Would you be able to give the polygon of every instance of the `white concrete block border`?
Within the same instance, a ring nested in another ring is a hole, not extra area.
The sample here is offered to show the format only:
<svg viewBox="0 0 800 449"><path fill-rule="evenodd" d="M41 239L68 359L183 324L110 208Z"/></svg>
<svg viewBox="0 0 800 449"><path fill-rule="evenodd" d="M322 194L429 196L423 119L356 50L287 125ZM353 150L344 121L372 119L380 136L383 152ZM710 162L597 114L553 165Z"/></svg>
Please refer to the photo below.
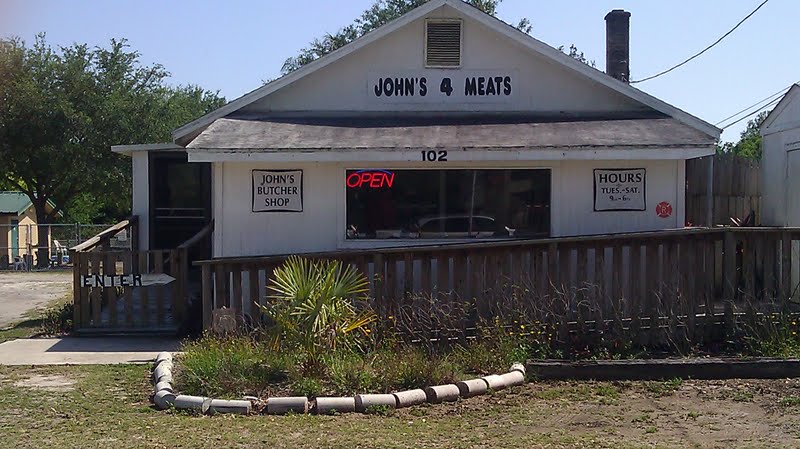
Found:
<svg viewBox="0 0 800 449"><path fill-rule="evenodd" d="M489 392L523 384L525 380L525 366L519 363L514 363L509 372L501 375L492 375L451 384L430 387L388 394L363 394L352 397L321 397L311 400L306 397L289 397L267 398L265 413L276 415L291 413L303 414L307 413L322 414L358 412L370 412L373 407L383 407L391 409L397 409L425 403L438 403L473 397ZM246 415L252 413L253 403L258 399L249 397L244 400L225 400L196 396L176 394L172 384L173 356L168 352L162 352L157 355L153 365L152 378L154 386L153 403L158 410L173 408L181 410L194 410L203 414L229 413Z"/></svg>

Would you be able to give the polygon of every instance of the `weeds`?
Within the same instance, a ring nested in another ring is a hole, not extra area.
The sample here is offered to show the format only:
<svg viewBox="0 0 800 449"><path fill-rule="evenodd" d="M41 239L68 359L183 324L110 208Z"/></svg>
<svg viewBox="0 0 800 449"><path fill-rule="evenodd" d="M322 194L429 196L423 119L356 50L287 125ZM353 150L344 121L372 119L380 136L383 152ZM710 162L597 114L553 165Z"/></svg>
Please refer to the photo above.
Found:
<svg viewBox="0 0 800 449"><path fill-rule="evenodd" d="M239 396L247 394L258 395L269 389L271 385L286 381L290 370L295 366L298 357L282 353L269 351L265 345L244 337L218 338L206 337L194 342L190 342L184 345L177 373L177 387L183 391L206 396Z"/></svg>
<svg viewBox="0 0 800 449"><path fill-rule="evenodd" d="M794 396L786 396L788 397L784 397L779 400L779 405L783 406L784 407L795 407L800 406L800 397Z"/></svg>
<svg viewBox="0 0 800 449"><path fill-rule="evenodd" d="M392 414L394 410L390 407L386 405L372 405L367 407L365 411L368 414L383 416L388 416Z"/></svg>
<svg viewBox="0 0 800 449"><path fill-rule="evenodd" d="M645 389L650 393L658 397L670 396L682 386L683 380L679 378L676 378L662 382L652 381L644 383Z"/></svg>
<svg viewBox="0 0 800 449"><path fill-rule="evenodd" d="M71 332L73 328L73 320L74 306L71 301L47 309L42 313L41 320L41 332L46 335L63 335Z"/></svg>

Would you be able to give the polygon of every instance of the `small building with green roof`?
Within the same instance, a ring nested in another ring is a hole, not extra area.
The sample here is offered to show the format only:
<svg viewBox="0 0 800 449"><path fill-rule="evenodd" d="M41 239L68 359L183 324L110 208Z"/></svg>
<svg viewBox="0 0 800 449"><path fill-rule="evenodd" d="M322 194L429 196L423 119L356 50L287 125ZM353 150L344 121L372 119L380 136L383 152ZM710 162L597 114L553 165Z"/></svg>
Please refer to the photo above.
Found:
<svg viewBox="0 0 800 449"><path fill-rule="evenodd" d="M4 268L17 257L22 257L35 253L33 248L38 242L38 224L34 206L27 194L16 191L0 191L0 269ZM48 200L48 207L55 209L55 204ZM52 243L48 240L48 246Z"/></svg>

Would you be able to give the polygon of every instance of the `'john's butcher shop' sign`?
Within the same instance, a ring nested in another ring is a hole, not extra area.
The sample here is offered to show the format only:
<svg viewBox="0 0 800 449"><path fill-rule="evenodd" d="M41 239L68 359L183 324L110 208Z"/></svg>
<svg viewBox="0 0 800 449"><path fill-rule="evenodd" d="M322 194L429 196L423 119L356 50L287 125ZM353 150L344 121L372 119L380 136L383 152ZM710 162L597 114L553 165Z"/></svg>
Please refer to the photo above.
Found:
<svg viewBox="0 0 800 449"><path fill-rule="evenodd" d="M636 169L594 169L594 211L646 211L645 195L646 171L643 167Z"/></svg>
<svg viewBox="0 0 800 449"><path fill-rule="evenodd" d="M302 170L252 170L252 212L303 212L302 184Z"/></svg>

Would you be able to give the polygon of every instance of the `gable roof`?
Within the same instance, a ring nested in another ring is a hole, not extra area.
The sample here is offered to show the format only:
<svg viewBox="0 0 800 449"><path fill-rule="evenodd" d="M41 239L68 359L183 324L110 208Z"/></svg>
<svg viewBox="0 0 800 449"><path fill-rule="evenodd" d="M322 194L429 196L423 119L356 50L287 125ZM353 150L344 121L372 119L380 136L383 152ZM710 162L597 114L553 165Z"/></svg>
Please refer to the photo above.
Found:
<svg viewBox="0 0 800 449"><path fill-rule="evenodd" d="M791 103L800 96L800 84L794 83L789 89L761 124L760 129L762 135L770 134L772 133L781 131L781 129L770 129L770 128L776 120L786 108Z"/></svg>
<svg viewBox="0 0 800 449"><path fill-rule="evenodd" d="M33 205L29 197L25 193L16 191L2 191L0 194L0 214L11 214L19 216L26 212ZM55 209L55 205L52 201L48 200L48 205Z"/></svg>
<svg viewBox="0 0 800 449"><path fill-rule="evenodd" d="M217 119L224 117L285 87L398 30L446 5L502 35L520 44L526 49L567 67L587 78L715 138L719 137L722 130L702 120L579 61L488 14L460 0L431 0L395 20L316 60L294 71L234 100L212 112L173 131L172 136L176 143L185 146L198 134Z"/></svg>

